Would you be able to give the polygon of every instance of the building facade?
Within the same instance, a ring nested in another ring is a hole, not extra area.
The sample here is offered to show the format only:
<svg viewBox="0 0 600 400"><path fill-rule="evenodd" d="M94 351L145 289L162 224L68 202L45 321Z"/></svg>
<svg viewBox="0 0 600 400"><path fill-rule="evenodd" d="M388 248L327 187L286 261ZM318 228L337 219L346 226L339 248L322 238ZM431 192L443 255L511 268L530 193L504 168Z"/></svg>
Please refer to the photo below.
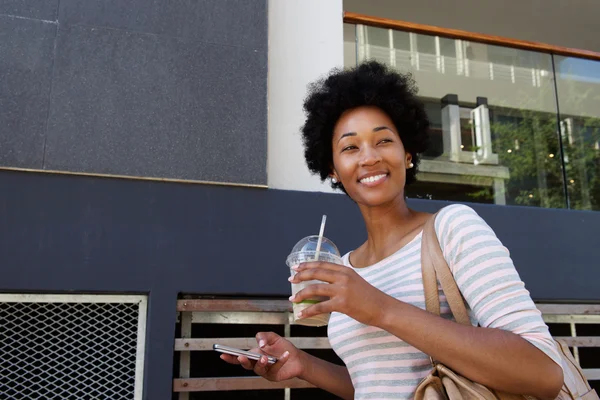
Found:
<svg viewBox="0 0 600 400"><path fill-rule="evenodd" d="M240 393L190 392L208 381L173 381L190 377L215 379L233 371L210 372L219 359L210 351L189 352L177 339L252 336L254 329L277 329L300 336L322 336L323 331L302 332L272 315L286 310L246 307L236 326L226 324L218 315L185 308L195 300L283 301L290 293L285 257L299 238L316 233L322 214L328 215L327 234L344 253L365 240L361 218L353 202L310 175L305 165L299 129L303 122L302 104L308 84L331 70L375 58L413 75L432 122L432 148L425 154L418 181L408 192L411 207L432 212L451 202L467 202L489 223L507 247L534 300L550 311L552 303L568 306L547 319L558 336L571 336L600 337L598 255L600 233L600 41L594 33L599 6L591 0L571 4L538 0L494 2L449 1L269 0L211 0L202 2L65 0L42 1L0 2L0 212L0 328L0 347L6 356L0 363L0 398L233 398ZM266 392L243 392L245 397L301 398L327 395L312 389L283 390L283 386ZM594 380L600 380L600 352L579 344L579 359ZM361 14L403 23L401 30ZM492 42L489 36L517 39L520 43ZM485 35L469 39L458 30ZM447 29L435 33L428 25ZM525 49L523 41L539 43Z"/></svg>

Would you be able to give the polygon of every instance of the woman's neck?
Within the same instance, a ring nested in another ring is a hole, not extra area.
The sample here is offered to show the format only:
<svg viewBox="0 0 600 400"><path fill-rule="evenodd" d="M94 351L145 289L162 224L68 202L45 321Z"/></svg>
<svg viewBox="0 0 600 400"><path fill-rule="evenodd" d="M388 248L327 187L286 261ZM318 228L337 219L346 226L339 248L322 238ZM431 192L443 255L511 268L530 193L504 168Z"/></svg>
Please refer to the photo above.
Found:
<svg viewBox="0 0 600 400"><path fill-rule="evenodd" d="M360 207L365 223L367 234L367 241L361 246L359 254L360 264L370 265L381 260L395 252L414 237L423 223L425 214L409 209L403 197L398 201L389 204L376 207Z"/></svg>

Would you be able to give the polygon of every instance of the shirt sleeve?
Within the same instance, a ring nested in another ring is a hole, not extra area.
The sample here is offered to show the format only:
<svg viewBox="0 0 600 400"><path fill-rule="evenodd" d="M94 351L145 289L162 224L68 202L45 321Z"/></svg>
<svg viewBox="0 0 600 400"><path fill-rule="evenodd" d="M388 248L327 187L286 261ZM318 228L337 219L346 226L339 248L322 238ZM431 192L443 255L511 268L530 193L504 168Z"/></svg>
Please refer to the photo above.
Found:
<svg viewBox="0 0 600 400"><path fill-rule="evenodd" d="M539 310L536 307L518 274L509 253L486 222L470 207L463 205L453 205L443 208L436 218L435 228L445 258L453 274L459 288L470 310L472 319L482 327L497 328L513 332L534 345L558 364L562 365L560 355Z"/></svg>

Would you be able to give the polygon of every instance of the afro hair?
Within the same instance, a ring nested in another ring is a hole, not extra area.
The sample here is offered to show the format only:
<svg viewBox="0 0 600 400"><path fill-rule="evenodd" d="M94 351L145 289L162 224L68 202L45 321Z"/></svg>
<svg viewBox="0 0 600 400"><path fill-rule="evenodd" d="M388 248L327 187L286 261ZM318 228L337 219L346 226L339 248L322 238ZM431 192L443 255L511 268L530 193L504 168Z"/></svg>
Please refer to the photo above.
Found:
<svg viewBox="0 0 600 400"><path fill-rule="evenodd" d="M375 106L384 111L391 119L397 129L405 150L412 155L413 168L407 170L406 185L414 182L421 154L427 149L429 122L422 102L417 98L417 88L411 75L399 73L376 61L367 61L351 69L335 69L327 76L311 84L303 106L307 117L301 130L305 149L305 158L309 169L313 174L318 174L323 182L331 174L333 162L332 138L335 125L345 111L362 106ZM333 188L343 189L340 183L332 183Z"/></svg>

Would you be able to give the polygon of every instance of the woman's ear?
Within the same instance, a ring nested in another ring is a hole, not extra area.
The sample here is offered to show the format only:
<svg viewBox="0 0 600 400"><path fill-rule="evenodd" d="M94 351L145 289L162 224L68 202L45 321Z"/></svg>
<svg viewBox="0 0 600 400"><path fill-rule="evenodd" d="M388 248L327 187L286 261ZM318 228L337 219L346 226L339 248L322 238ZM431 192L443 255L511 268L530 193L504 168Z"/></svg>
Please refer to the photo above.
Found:
<svg viewBox="0 0 600 400"><path fill-rule="evenodd" d="M414 167L414 165L412 161L412 155L409 153L407 153L406 156L406 168L409 169Z"/></svg>
<svg viewBox="0 0 600 400"><path fill-rule="evenodd" d="M339 177L336 172L335 169L331 168L331 173L329 174L329 178L333 184L338 183L340 182Z"/></svg>
<svg viewBox="0 0 600 400"><path fill-rule="evenodd" d="M330 180L339 182L339 176L338 176L334 166L332 162L330 165L330 172L328 176Z"/></svg>

